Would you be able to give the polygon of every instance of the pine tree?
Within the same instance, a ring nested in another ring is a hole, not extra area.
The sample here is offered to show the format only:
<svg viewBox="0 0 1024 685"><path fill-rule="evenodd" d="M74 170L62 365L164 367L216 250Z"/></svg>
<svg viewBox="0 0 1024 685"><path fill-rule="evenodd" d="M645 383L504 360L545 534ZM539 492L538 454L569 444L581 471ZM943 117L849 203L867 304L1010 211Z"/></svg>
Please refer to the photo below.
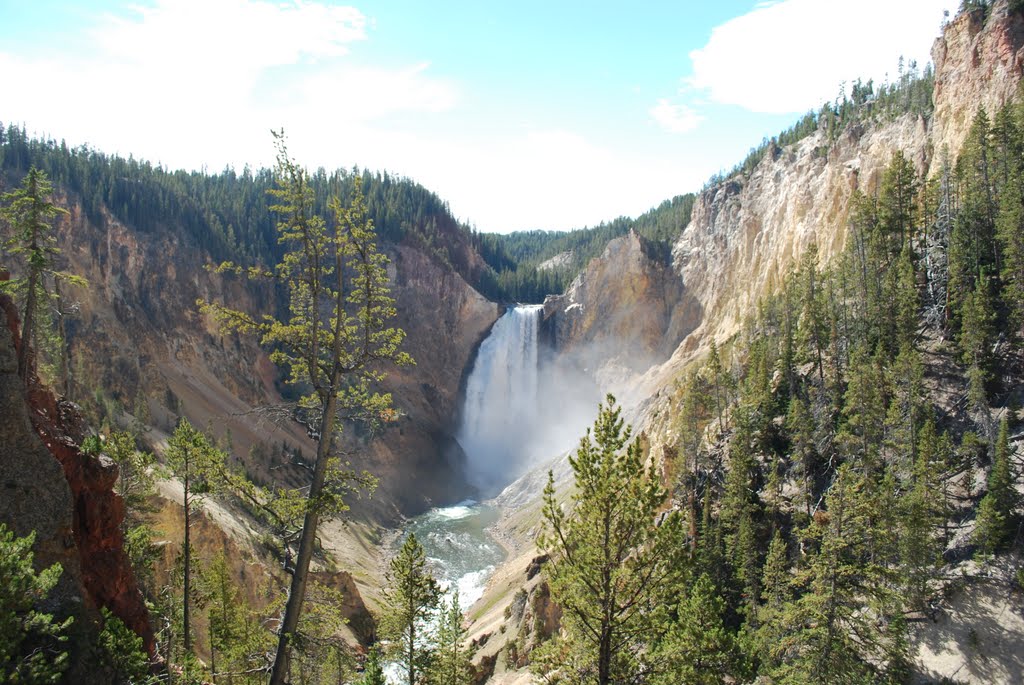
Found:
<svg viewBox="0 0 1024 685"><path fill-rule="evenodd" d="M710 344L710 349L706 367L706 371L713 394L714 404L718 421L719 432L724 434L725 426L723 417L728 400L728 396L731 388L731 379L728 375L727 371L723 368L716 343L713 339Z"/></svg>
<svg viewBox="0 0 1024 685"><path fill-rule="evenodd" d="M63 644L67 639L65 634L73 619L59 621L40 607L56 585L63 571L59 563L37 572L33 567L33 554L34 532L25 537L17 537L0 522L0 621L0 682L38 685L60 682L61 675L69 664L68 655Z"/></svg>
<svg viewBox="0 0 1024 685"><path fill-rule="evenodd" d="M420 676L428 672L433 658L433 642L428 623L440 601L440 588L427 568L425 552L413 533L410 533L396 557L391 562L386 577L386 586L383 592L385 608L381 622L381 633L384 638L391 641L388 651L405 671L408 685L418 685Z"/></svg>
<svg viewBox="0 0 1024 685"><path fill-rule="evenodd" d="M798 333L797 338L802 358L813 361L820 381L824 381L824 369L823 358L828 339L827 326L827 319L825 315L825 293L821 286L821 275L817 267L818 253L816 244L812 244L802 256L798 273L800 300L800 309Z"/></svg>
<svg viewBox="0 0 1024 685"><path fill-rule="evenodd" d="M73 285L85 285L84 279L54 269L55 259L60 252L52 221L68 212L48 200L53 189L45 173L32 166L24 178L20 188L0 196L0 220L7 225L11 234L4 243L7 255L24 262L24 276L0 284L0 290L14 294L21 304L22 329L20 338L22 343L18 353L18 374L24 381L27 377L29 347L35 344L37 350L50 348L50 338L55 332L49 304L51 297L48 282L66 281ZM13 264L1 265L8 268Z"/></svg>
<svg viewBox="0 0 1024 685"><path fill-rule="evenodd" d="M141 516L150 509L149 500L155 492L156 473L154 472L155 458L152 453L137 449L135 434L124 431L113 433L101 440L100 447L103 453L110 457L118 467L118 477L114 490L121 497L125 507L125 515L122 525L122 530L126 535L129 528L144 524Z"/></svg>
<svg viewBox="0 0 1024 685"><path fill-rule="evenodd" d="M737 411L736 430L729 446L730 460L721 507L720 522L723 531L727 557L732 567L736 583L741 595L739 599L743 609L753 621L752 609L756 606L760 591L761 570L759 562L758 532L755 520L761 512L755 494L758 488L757 464L752 451L755 435L749 410L742 405Z"/></svg>
<svg viewBox="0 0 1024 685"><path fill-rule="evenodd" d="M664 671L653 681L659 685L713 685L723 682L725 678L737 675L738 651L734 636L724 625L725 604L713 582L706 575L701 575L691 586L686 595L675 608L677 616L661 646L659 656L665 664Z"/></svg>
<svg viewBox="0 0 1024 685"><path fill-rule="evenodd" d="M165 458L171 474L181 480L183 488L183 533L184 537L182 549L183 561L182 627L183 646L186 653L190 653L192 649L191 616L193 588L192 579L193 568L191 538L192 517L203 498L217 487L225 458L222 452L213 447L205 435L191 426L187 419L182 418L168 442Z"/></svg>
<svg viewBox="0 0 1024 685"><path fill-rule="evenodd" d="M471 681L471 672L470 655L464 644L467 632L463 626L463 615L457 587L452 593L447 604L442 603L437 632L437 646L428 679L431 685L468 685Z"/></svg>
<svg viewBox="0 0 1024 685"><path fill-rule="evenodd" d="M816 478L817 453L814 441L814 427L812 419L805 402L798 397L794 397L790 402L786 418L786 426L791 442L791 453L795 474L800 485L798 504L802 506L805 516L809 519L813 502L815 478Z"/></svg>
<svg viewBox="0 0 1024 685"><path fill-rule="evenodd" d="M357 685L387 685L387 681L383 669L381 662L381 654L378 647L375 645L370 648L364 666L363 676L357 681Z"/></svg>
<svg viewBox="0 0 1024 685"><path fill-rule="evenodd" d="M979 109L956 164L956 174L960 190L960 206L951 231L949 251L949 296L954 314L960 321L960 331L967 325L961 319L961 309L969 293L977 290L976 283L983 271L996 265L995 221L997 210L993 183L990 121L984 109Z"/></svg>
<svg viewBox="0 0 1024 685"><path fill-rule="evenodd" d="M628 681L639 671L645 643L655 637L654 613L682 571L680 520L673 512L657 526L654 518L667 497L653 468L644 468L639 440L630 441L631 428L625 425L614 397L608 395L591 430L587 431L570 460L576 483L568 511L558 502L552 473L544 492L543 509L544 528L539 545L552 556L548 568L553 599L562 607L564 635L556 638L578 656L571 661L577 672L571 676L604 685Z"/></svg>
<svg viewBox="0 0 1024 685"><path fill-rule="evenodd" d="M691 550L696 550L699 540L698 488L701 472L703 468L701 449L704 429L707 421L706 390L699 375L691 371L684 378L680 389L679 428L679 450L682 457L685 473L685 487L688 504L687 513L687 520Z"/></svg>
<svg viewBox="0 0 1024 685"><path fill-rule="evenodd" d="M904 249L896 265L896 273L894 289L890 296L895 302L893 348L898 349L903 346L912 346L917 336L920 306L920 299L918 293L915 269L909 244Z"/></svg>
<svg viewBox="0 0 1024 685"><path fill-rule="evenodd" d="M210 656L210 669L214 683L234 683L234 678L230 673L249 671L258 665L257 658L261 661L270 636L269 632L255 623L252 611L241 594L227 563L226 556L222 552L214 558L204 571L201 577L205 595L208 599L206 606L209 630Z"/></svg>
<svg viewBox="0 0 1024 685"><path fill-rule="evenodd" d="M912 610L919 610L925 607L932 591L932 583L936 580L942 561L943 541L941 535L946 509L942 491L941 475L943 470L941 446L932 421L927 421L922 427L909 490L899 501L899 537L901 571L900 576L905 605Z"/></svg>
<svg viewBox="0 0 1024 685"><path fill-rule="evenodd" d="M916 171L912 163L903 155L902 151L897 151L884 172L879 193L879 226L886 238L888 255L890 263L896 259L910 242L916 217L916 198L918 190L918 181Z"/></svg>
<svg viewBox="0 0 1024 685"><path fill-rule="evenodd" d="M981 550L986 553L993 553L1002 549L1009 543L1016 530L1016 510L1019 499L1010 461L1010 451L1008 437L1008 423L1005 416L1001 423L995 449L995 454L988 480L988 490L978 507L975 538Z"/></svg>
<svg viewBox="0 0 1024 685"><path fill-rule="evenodd" d="M387 324L397 314L388 288L387 257L377 250L375 233L359 183L355 183L350 204L344 207L336 196L328 203L335 220L329 225L314 210L315 196L310 174L290 157L282 133L275 133L278 153L272 211L278 215L278 241L287 248L281 261L270 272L257 268L246 270L227 262L218 270L269 278L285 285L289 294L289 311L282 321L270 315L255 316L217 304L200 302L201 310L214 318L226 330L260 335L262 344L274 349L270 359L288 371L288 383L306 392L293 411L315 429L318 445L303 509L303 523L269 685L283 685L288 674L293 638L298 632L319 523L348 509L344 499L352 490L369 487L373 479L350 472L338 457L337 444L342 420L360 421L372 427L394 418L390 395L376 391L387 364L410 365L413 360L399 349L405 332Z"/></svg>
<svg viewBox="0 0 1024 685"><path fill-rule="evenodd" d="M995 317L987 278L980 277L976 280L975 288L964 297L962 309L962 323L959 340L962 361L967 366L968 394L971 406L977 411L986 412L988 407L986 385L991 377L991 347L994 337L994 323Z"/></svg>
<svg viewBox="0 0 1024 685"><path fill-rule="evenodd" d="M103 626L96 642L112 685L156 685L160 682L156 676L151 675L149 659L144 648L143 640L130 629L104 606L101 611Z"/></svg>
<svg viewBox="0 0 1024 685"><path fill-rule="evenodd" d="M786 613L786 609L792 597L785 539L780 530L776 530L768 549L762 577L762 595L763 603L757 608L757 621L756 630L752 637L752 646L754 654L758 659L769 662L775 647L788 629Z"/></svg>
<svg viewBox="0 0 1024 685"><path fill-rule="evenodd" d="M884 434L886 401L885 396L885 379L877 359L868 354L863 347L858 347L852 355L849 368L847 389L844 396L843 415L846 421L839 438L847 455L854 459L859 467L868 472L877 470Z"/></svg>
<svg viewBox="0 0 1024 685"><path fill-rule="evenodd" d="M906 341L900 349L897 357L888 370L888 385L892 390L892 395L885 421L886 446L890 456L890 461L900 465L909 470L916 463L920 428L924 421L925 408L924 371L920 356Z"/></svg>
<svg viewBox="0 0 1024 685"><path fill-rule="evenodd" d="M818 550L801 580L807 590L785 613L784 623L787 627L772 651L769 669L777 683L876 683L894 654L889 636L881 626L894 613L891 594L880 580L879 570L869 557L873 500L866 491L863 477L844 464L838 471L827 498L827 515L817 518L810 530L810 542L817 544Z"/></svg>

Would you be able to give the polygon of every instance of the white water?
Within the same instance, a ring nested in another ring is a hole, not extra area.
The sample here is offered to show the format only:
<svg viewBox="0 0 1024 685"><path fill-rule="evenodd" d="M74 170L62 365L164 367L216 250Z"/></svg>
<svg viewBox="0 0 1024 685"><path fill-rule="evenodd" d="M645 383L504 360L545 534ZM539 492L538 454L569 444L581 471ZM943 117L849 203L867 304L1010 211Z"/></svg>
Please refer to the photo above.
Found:
<svg viewBox="0 0 1024 685"><path fill-rule="evenodd" d="M487 496L493 495L511 480L522 473L532 457L531 439L538 421L539 398L538 341L541 304L512 307L497 321L488 337L480 346L474 366L468 378L461 422L456 437L467 456L466 475L469 482Z"/></svg>
<svg viewBox="0 0 1024 685"><path fill-rule="evenodd" d="M489 336L481 345L467 383L461 422L456 436L466 455L466 479L485 496L492 496L532 467L569 449L593 419L597 404L595 391L584 377L553 364L546 364L543 373L537 347L542 305L515 306L496 322ZM505 558L504 549L486 532L501 513L493 507L468 500L452 506L433 509L409 522L405 530L414 532L427 554L432 572L446 590L458 587L462 607L467 609L482 596L490 575ZM385 668L389 684L402 683L402 672L393 662Z"/></svg>
<svg viewBox="0 0 1024 685"><path fill-rule="evenodd" d="M468 608L482 596L487 580L496 567L506 557L503 548L486 532L486 528L495 522L498 512L494 508L469 501L450 507L433 509L413 520L406 529L414 533L424 549L432 572L446 591L458 587L462 608Z"/></svg>
<svg viewBox="0 0 1024 685"><path fill-rule="evenodd" d="M467 500L449 507L432 509L409 522L405 533L413 532L424 549L431 572L447 594L458 588L461 607L466 610L483 595L487 581L496 568L505 558L505 551L485 530L496 521L499 512L492 507ZM403 682L404 672L397 663L390 662L385 665L385 674L389 685L399 685ZM422 629L430 631L436 628L436 614L434 619L424 623ZM400 540L396 540L395 554L404 539L404 535Z"/></svg>

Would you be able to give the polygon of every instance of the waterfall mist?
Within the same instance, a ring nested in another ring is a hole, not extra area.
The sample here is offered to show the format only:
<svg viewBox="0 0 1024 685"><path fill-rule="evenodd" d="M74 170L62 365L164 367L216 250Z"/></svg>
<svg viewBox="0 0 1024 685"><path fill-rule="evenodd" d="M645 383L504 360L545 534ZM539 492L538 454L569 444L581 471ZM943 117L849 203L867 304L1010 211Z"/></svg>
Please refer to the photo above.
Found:
<svg viewBox="0 0 1024 685"><path fill-rule="evenodd" d="M574 447L595 415L599 394L588 377L561 367L555 359L541 352L539 341L542 305L525 305L511 308L495 324L490 334L481 345L467 383L460 425L456 437L466 454L466 478L484 496L492 496L528 470Z"/></svg>

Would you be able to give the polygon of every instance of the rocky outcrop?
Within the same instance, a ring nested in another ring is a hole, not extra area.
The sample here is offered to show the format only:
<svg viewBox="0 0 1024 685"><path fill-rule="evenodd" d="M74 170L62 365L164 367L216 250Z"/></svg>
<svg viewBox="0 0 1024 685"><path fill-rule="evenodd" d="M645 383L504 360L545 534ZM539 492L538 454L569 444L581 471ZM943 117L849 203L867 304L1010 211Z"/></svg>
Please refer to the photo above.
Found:
<svg viewBox="0 0 1024 685"><path fill-rule="evenodd" d="M406 513L421 511L426 503L465 492L458 481L460 469L447 468L461 464L461 450L454 440L463 374L477 348L501 313L501 307L480 295L459 275L417 249L399 245L391 253L390 277L398 311L397 324L408 333L403 348L411 354L416 363L414 367L390 370L386 384L403 416L396 427L385 432L374 448L378 450L374 471L383 481L383 486Z"/></svg>
<svg viewBox="0 0 1024 685"><path fill-rule="evenodd" d="M615 390L617 385L654 364L665 360L683 338L692 331L701 319L701 307L687 292L673 270L668 252L632 231L626 235L610 241L601 256L592 260L563 295L549 296L544 303L543 336L562 359L573 359L579 368L589 369L603 390Z"/></svg>
<svg viewBox="0 0 1024 685"><path fill-rule="evenodd" d="M931 138L933 150L940 155L944 149L955 155L969 132L971 122L979 107L984 107L990 116L1018 92L1021 79L1024 74L1024 13L1010 11L1008 1L994 2L987 12L980 9L962 13L947 26L932 48L932 60L935 66L934 123Z"/></svg>
<svg viewBox="0 0 1024 685"><path fill-rule="evenodd" d="M898 149L911 160L920 174L934 173L945 149L955 154L969 131L971 120L980 105L993 113L1017 93L1024 69L1024 13L1010 12L1008 3L1000 0L987 11L964 12L948 25L932 49L935 63L934 112L930 119L910 114L895 119L852 124L834 141L821 130L786 148L772 146L750 174L737 174L709 187L697 197L690 222L672 248L670 269L653 259L638 238L631 236L610 243L607 252L589 265L564 296L549 299L545 314L552 319L556 348L571 352L592 341L604 341L605 360L588 365L598 378L615 366L636 400L652 396L668 385L686 363L702 354L711 338L720 342L732 336L760 297L778 287L790 268L812 243L817 246L820 263L826 263L844 249L852 195L856 189L870 195L877 190L884 170ZM629 375L672 356L641 379Z"/></svg>
<svg viewBox="0 0 1024 685"><path fill-rule="evenodd" d="M702 337L713 336L720 340L732 334L761 297L781 284L785 274L811 244L817 244L820 261L826 262L841 251L845 243L851 196L856 189L870 195L877 190L882 175L896 150L902 150L922 174L928 167L928 123L918 116L906 115L892 122L868 127L856 124L847 128L834 144L821 131L765 157L747 178L739 175L700 193L695 204L691 221L673 247L673 264L686 292L699 302L703 315L699 332L685 349L692 350Z"/></svg>
<svg viewBox="0 0 1024 685"><path fill-rule="evenodd" d="M6 325L0 326L0 476L5 495L0 499L0 520L20 535L36 531L35 562L39 569L60 562L63 573L53 596L54 612L75 617L73 649L86 650L98 628L99 608L107 608L143 638L148 651L153 652L154 641L143 599L125 554L120 526L124 515L123 503L113 490L118 468L105 457L83 455L78 448L82 435L81 419L73 405L59 400L32 375L27 390L17 374L16 351L20 345L16 311L8 298L0 299ZM90 661L80 654L68 677L75 682L102 682L101 676L82 671Z"/></svg>

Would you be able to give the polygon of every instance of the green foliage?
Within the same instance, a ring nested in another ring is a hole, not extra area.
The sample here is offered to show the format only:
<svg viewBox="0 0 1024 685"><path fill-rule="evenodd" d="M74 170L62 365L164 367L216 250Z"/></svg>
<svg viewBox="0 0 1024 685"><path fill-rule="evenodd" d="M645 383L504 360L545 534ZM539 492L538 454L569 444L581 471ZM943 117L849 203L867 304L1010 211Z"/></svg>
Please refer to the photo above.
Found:
<svg viewBox="0 0 1024 685"><path fill-rule="evenodd" d="M428 681L433 685L467 685L471 682L472 670L469 651L464 645L467 632L463 625L464 618L459 599L457 587L451 594L447 604L442 602L437 628L436 650L428 674Z"/></svg>
<svg viewBox="0 0 1024 685"><path fill-rule="evenodd" d="M991 376L991 347L994 336L995 317L987 278L978 278L975 283L975 288L966 294L962 303L962 320L959 341L962 360L967 367L967 374L969 381L969 396L971 404L975 409L984 410L988 406L986 386Z"/></svg>
<svg viewBox="0 0 1024 685"><path fill-rule="evenodd" d="M991 553L1004 549L1012 539L1017 527L1017 509L1019 498L1012 469L1008 435L1008 421L1004 418L1000 425L999 435L996 442L994 458L988 480L988 489L978 508L975 538L982 552Z"/></svg>
<svg viewBox="0 0 1024 685"><path fill-rule="evenodd" d="M200 578L203 589L203 593L208 599L205 605L209 629L209 642L211 657L210 668L214 673L246 671L261 664L252 657L262 657L259 637L268 638L269 634L252 625L253 619L244 599L239 592L224 555L220 554L211 561Z"/></svg>
<svg viewBox="0 0 1024 685"><path fill-rule="evenodd" d="M387 652L403 669L409 685L418 685L420 676L429 672L433 659L433 639L429 623L440 600L440 588L427 568L425 552L413 533L409 533L399 552L391 561L386 576L386 586L383 591L384 608L380 626L381 636L390 641Z"/></svg>
<svg viewBox="0 0 1024 685"><path fill-rule="evenodd" d="M0 682L33 684L57 683L68 664L68 656L63 644L67 639L65 634L73 619L58 620L41 608L62 574L62 567L57 564L38 572L34 571L32 546L35 538L34 532L25 537L17 537L0 522Z"/></svg>
<svg viewBox="0 0 1024 685"><path fill-rule="evenodd" d="M716 587L706 575L701 575L690 587L686 595L676 607L676 617L659 649L658 655L665 665L654 682L666 685L712 685L723 682L725 677L737 677L740 658L734 634L725 625L723 619L726 606Z"/></svg>
<svg viewBox="0 0 1024 685"><path fill-rule="evenodd" d="M381 661L381 652L375 644L369 651L364 666L363 676L357 681L357 685L387 685L386 679Z"/></svg>
<svg viewBox="0 0 1024 685"><path fill-rule="evenodd" d="M106 436L90 436L98 441L99 447L118 467L118 480L115 485L115 492L124 500L126 515L122 526L126 529L143 524L143 515L152 509L149 500L155 493L155 482L159 471L156 467L156 460L152 453L137 448L137 435L126 431L119 431Z"/></svg>
<svg viewBox="0 0 1024 685"><path fill-rule="evenodd" d="M56 357L54 350L62 343L50 303L53 298L59 296L54 291L61 281L74 285L85 285L84 279L55 269L55 261L60 252L53 224L58 217L67 214L66 210L56 206L49 198L53 191L51 183L44 172L32 167L25 176L19 188L0 196L0 221L7 229L3 244L5 257L11 261L0 268L18 269L22 275L0 283L0 292L11 293L19 304L22 322L21 339L35 346L36 351L45 351L52 357ZM29 344L23 344L18 352L18 373L25 380L29 368Z"/></svg>
<svg viewBox="0 0 1024 685"><path fill-rule="evenodd" d="M948 467L951 452L948 435L937 436L933 421L927 421L921 428L916 461L914 465L910 489L899 502L899 516L902 528L899 539L901 564L903 569L901 581L906 605L912 609L923 610L936 590L933 586L943 562L942 553L944 548L943 527L948 515L948 508L943 494L944 484L943 477Z"/></svg>
<svg viewBox="0 0 1024 685"><path fill-rule="evenodd" d="M683 573L681 519L672 512L657 526L654 518L667 497L653 468L645 470L639 440L630 440L632 428L626 427L614 398L610 394L570 460L576 484L568 511L557 500L552 473L544 493L544 528L539 543L552 557L548 570L553 599L563 608L563 636L557 637L574 656L565 666L562 674L572 682L627 682L644 669L644 644L656 634L660 625L654 616Z"/></svg>
<svg viewBox="0 0 1024 685"><path fill-rule="evenodd" d="M809 531L810 539L820 548L809 567L797 580L807 591L781 615L780 619L789 630L777 630L780 637L773 650L773 676L779 683L879 683L879 672L872 664L888 652L887 635L879 629L878 612L888 616L892 599L881 582L880 567L870 561L869 548L872 536L872 514L868 486L863 477L845 466L840 468L828 497L828 516L815 523Z"/></svg>
<svg viewBox="0 0 1024 685"><path fill-rule="evenodd" d="M218 490L221 485L221 476L225 459L224 453L215 447L206 435L193 427L187 419L181 418L168 443L164 456L170 473L182 481L185 489L185 512L191 511L202 497ZM149 457L141 456L134 457L142 461Z"/></svg>
<svg viewBox="0 0 1024 685"><path fill-rule="evenodd" d="M155 685L159 680L150 674L149 658L144 649L142 638L137 635L107 609L102 608L103 626L98 638L98 645L102 655L103 662L110 671L111 685Z"/></svg>

